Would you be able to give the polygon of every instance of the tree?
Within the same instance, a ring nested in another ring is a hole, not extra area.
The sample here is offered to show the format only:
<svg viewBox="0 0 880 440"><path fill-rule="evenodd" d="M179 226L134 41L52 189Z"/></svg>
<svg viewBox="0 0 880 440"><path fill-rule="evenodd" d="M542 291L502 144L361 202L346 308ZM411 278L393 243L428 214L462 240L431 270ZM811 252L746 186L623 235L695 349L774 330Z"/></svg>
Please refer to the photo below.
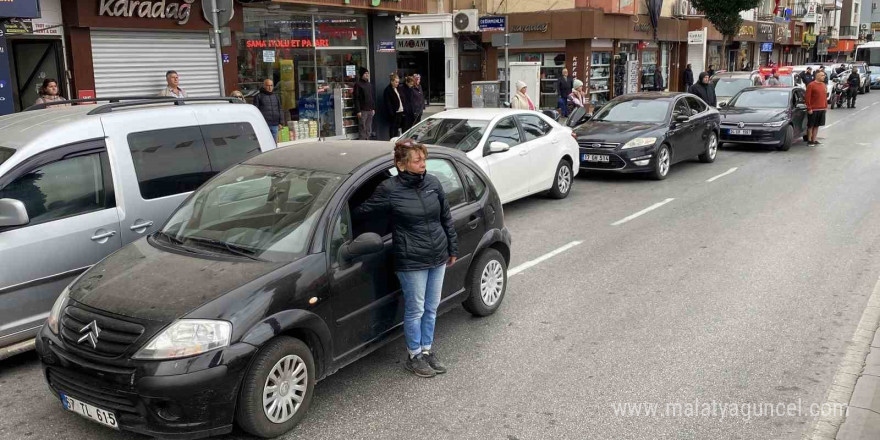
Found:
<svg viewBox="0 0 880 440"><path fill-rule="evenodd" d="M691 0L692 6L703 13L708 21L713 24L718 31L723 35L723 43L722 48L726 48L728 43L738 34L743 21L740 15L741 12L756 8L760 4L761 0ZM722 56L722 67L727 68L727 56Z"/></svg>

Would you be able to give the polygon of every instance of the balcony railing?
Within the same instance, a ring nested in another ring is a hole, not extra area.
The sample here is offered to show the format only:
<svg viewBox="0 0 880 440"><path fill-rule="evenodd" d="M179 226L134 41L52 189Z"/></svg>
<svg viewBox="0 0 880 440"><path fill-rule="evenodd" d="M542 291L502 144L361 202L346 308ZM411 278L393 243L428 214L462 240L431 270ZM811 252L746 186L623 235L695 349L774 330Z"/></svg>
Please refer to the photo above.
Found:
<svg viewBox="0 0 880 440"><path fill-rule="evenodd" d="M859 28L856 26L840 26L839 37L845 39L854 39L858 38L859 34Z"/></svg>

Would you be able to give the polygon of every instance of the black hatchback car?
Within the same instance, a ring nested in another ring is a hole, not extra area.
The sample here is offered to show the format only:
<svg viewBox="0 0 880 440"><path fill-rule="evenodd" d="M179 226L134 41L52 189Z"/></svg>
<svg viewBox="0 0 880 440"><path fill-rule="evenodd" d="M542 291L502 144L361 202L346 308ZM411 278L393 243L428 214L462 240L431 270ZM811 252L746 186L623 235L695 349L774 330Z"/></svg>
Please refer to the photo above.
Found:
<svg viewBox="0 0 880 440"><path fill-rule="evenodd" d="M66 289L56 303L36 342L47 383L66 409L109 427L164 437L200 437L231 432L234 423L256 436L273 437L288 431L300 421L308 409L316 382L402 334L403 299L393 268L389 218L353 218L350 213L373 193L378 184L396 174L388 142L336 141L278 149L253 158L218 175L191 195L156 234L125 247L85 272ZM442 312L461 302L473 315L484 316L497 311L506 290L511 237L504 225L501 201L487 176L461 152L429 147L428 172L440 179L458 232L460 259L447 271L440 308Z"/></svg>
<svg viewBox="0 0 880 440"><path fill-rule="evenodd" d="M801 137L807 141L807 112L804 89L774 85L773 87L752 87L742 90L721 108L721 142L739 143L765 145L787 152L794 142Z"/></svg>
<svg viewBox="0 0 880 440"><path fill-rule="evenodd" d="M661 180L666 178L672 164L696 157L707 164L715 161L718 144L719 116L717 111L706 104L698 96L682 93L667 93L648 92L620 96L611 100L593 115L586 115L579 119L574 113L571 119L573 125L584 122L573 130L579 145L581 170L597 170L627 173L649 173L655 179Z"/></svg>

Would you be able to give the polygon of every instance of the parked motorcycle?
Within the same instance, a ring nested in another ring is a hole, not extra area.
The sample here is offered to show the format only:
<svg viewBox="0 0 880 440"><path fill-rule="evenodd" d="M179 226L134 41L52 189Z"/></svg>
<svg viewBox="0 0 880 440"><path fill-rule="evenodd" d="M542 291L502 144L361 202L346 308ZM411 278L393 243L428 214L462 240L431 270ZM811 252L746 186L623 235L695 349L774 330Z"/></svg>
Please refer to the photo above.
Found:
<svg viewBox="0 0 880 440"><path fill-rule="evenodd" d="M832 85L829 102L829 108L841 108L846 101L849 88L849 84L845 81L838 78L832 80Z"/></svg>

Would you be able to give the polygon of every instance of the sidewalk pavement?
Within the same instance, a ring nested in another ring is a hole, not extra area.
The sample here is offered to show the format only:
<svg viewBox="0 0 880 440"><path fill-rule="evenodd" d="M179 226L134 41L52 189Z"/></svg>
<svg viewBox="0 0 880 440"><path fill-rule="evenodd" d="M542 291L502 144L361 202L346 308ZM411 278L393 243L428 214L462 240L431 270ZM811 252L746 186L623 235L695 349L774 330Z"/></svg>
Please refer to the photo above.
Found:
<svg viewBox="0 0 880 440"><path fill-rule="evenodd" d="M874 338L862 372L857 381L847 411L846 419L840 427L836 440L875 440L880 439L880 331L877 331Z"/></svg>

